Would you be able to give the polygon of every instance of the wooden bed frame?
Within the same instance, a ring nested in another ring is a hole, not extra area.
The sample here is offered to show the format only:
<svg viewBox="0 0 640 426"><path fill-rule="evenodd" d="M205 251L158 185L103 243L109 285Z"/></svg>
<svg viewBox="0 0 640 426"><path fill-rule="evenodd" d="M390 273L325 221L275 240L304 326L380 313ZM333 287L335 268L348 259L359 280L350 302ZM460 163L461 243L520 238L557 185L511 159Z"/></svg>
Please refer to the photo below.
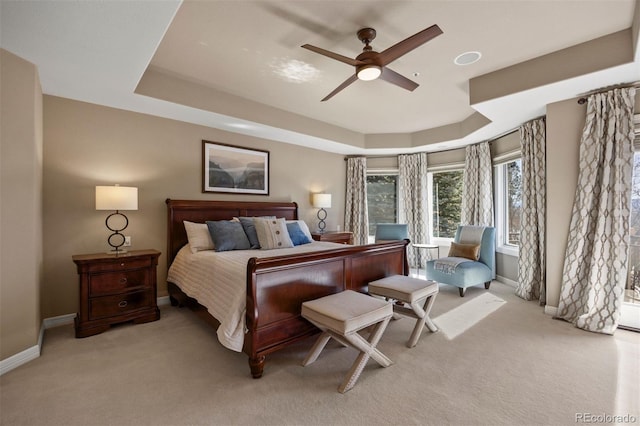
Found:
<svg viewBox="0 0 640 426"><path fill-rule="evenodd" d="M409 271L406 249L409 240L359 246L350 246L319 252L280 256L273 250L274 257L250 259L247 266L246 332L242 351L248 355L251 373L254 378L260 378L263 373L266 355L320 331L300 315L301 305L304 301L311 300L348 289L365 292L369 282L391 275L408 275ZM233 217L273 215L291 220L298 220L297 204L280 202L249 202L186 200L167 200L168 212L168 265L170 265L180 249L187 241L183 220L201 223L210 220L229 220ZM168 282L169 295L173 306L189 304L211 321L211 317L204 307L184 294L176 284Z"/></svg>

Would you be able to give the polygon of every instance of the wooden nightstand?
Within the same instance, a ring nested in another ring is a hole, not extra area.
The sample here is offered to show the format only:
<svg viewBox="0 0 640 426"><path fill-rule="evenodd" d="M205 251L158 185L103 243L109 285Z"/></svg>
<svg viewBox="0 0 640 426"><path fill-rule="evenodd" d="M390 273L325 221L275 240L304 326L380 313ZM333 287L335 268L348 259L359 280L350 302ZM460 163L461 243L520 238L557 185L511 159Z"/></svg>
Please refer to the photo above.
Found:
<svg viewBox="0 0 640 426"><path fill-rule="evenodd" d="M317 241L326 241L344 244L353 244L353 237L352 232L336 231L326 231L323 233L312 233L312 238Z"/></svg>
<svg viewBox="0 0 640 426"><path fill-rule="evenodd" d="M116 256L109 254L97 254L77 255L71 256L77 266L80 287L79 298L79 311L75 319L75 337L85 337L104 332L113 324L129 321L141 323L159 320L160 314L157 304L157 287L156 270L160 252L155 250L136 250Z"/></svg>

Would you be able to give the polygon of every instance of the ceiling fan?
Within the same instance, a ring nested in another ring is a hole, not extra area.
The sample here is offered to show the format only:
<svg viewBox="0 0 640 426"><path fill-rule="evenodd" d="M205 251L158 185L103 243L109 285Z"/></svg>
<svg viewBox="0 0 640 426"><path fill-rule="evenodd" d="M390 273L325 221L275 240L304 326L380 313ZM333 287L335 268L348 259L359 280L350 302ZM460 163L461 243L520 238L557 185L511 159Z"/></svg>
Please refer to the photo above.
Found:
<svg viewBox="0 0 640 426"><path fill-rule="evenodd" d="M314 46L306 44L301 47L355 67L355 73L340 85L321 101L326 101L354 82L359 79L365 81L374 80L378 78L410 91L414 90L420 85L388 68L388 64L444 32L437 25L433 25L380 52L374 52L370 44L376 36L376 31L372 28L364 28L357 31L357 36L365 45L362 52L354 59Z"/></svg>

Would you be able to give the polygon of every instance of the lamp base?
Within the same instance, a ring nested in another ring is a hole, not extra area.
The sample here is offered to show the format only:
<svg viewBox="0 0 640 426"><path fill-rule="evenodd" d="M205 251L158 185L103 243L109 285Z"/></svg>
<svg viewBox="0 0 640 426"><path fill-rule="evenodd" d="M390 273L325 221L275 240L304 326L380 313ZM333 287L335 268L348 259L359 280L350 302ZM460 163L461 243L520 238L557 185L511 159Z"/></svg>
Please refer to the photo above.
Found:
<svg viewBox="0 0 640 426"><path fill-rule="evenodd" d="M324 208L320 208L320 209L317 214L318 220L319 218L318 228L318 232L320 233L324 233L326 227L326 223L325 220L327 216L327 212Z"/></svg>
<svg viewBox="0 0 640 426"><path fill-rule="evenodd" d="M128 253L129 252L125 249L113 249L106 252L106 254L114 255L117 256L119 255Z"/></svg>
<svg viewBox="0 0 640 426"><path fill-rule="evenodd" d="M108 238L108 243L112 248L112 250L108 251L107 254L112 254L118 256L119 254L123 254L127 252L127 250L122 248L125 244L126 238L120 231L122 231L127 228L128 224L128 218L123 214L116 210L116 212L109 215L105 221L107 228L113 232ZM119 228L115 226L111 227L108 220L119 217L118 216L122 218L123 223L121 223Z"/></svg>

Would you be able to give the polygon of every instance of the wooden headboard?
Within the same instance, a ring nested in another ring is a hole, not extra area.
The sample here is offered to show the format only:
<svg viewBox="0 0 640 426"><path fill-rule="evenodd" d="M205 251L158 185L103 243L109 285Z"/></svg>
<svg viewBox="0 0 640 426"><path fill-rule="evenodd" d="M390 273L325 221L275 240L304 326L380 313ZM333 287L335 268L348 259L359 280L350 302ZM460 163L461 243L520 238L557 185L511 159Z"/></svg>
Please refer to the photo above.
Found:
<svg viewBox="0 0 640 426"><path fill-rule="evenodd" d="M252 202L230 201L186 200L178 200L166 199L168 210L167 249L168 262L166 266L170 266L178 252L188 241L183 221L201 223L218 220L229 220L234 217L247 216L270 216L283 217L288 220L298 220L297 202Z"/></svg>

